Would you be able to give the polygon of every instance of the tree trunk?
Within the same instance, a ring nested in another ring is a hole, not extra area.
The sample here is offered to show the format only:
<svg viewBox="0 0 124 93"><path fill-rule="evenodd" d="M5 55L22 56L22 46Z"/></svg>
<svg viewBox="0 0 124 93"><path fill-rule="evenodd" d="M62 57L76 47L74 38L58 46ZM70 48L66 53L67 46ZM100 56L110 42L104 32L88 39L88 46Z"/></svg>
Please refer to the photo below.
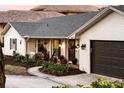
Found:
<svg viewBox="0 0 124 93"><path fill-rule="evenodd" d="M5 88L5 83L6 79L4 71L5 71L4 68L5 67L4 58L2 50L1 43L0 44L0 88Z"/></svg>

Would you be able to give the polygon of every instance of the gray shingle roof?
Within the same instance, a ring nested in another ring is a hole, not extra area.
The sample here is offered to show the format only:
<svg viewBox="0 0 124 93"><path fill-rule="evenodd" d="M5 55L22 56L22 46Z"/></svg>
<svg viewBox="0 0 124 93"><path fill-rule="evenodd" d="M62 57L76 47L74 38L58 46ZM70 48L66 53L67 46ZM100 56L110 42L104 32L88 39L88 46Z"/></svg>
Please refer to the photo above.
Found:
<svg viewBox="0 0 124 93"><path fill-rule="evenodd" d="M29 36L34 37L32 36L43 38L47 37L48 38L65 38L71 34L77 29L87 22L88 21L98 13L96 12L90 12L92 13L87 13L74 15L68 16L56 17L43 20L39 22L11 22L10 24L18 31L21 36Z"/></svg>

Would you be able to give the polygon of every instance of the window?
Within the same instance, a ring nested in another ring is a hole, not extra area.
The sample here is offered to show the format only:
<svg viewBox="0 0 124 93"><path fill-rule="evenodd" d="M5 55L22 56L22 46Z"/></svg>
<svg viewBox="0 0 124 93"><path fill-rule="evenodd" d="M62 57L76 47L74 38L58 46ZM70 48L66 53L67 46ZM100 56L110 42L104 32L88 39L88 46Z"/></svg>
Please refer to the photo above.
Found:
<svg viewBox="0 0 124 93"><path fill-rule="evenodd" d="M10 49L16 50L17 48L17 39L14 39L10 38Z"/></svg>

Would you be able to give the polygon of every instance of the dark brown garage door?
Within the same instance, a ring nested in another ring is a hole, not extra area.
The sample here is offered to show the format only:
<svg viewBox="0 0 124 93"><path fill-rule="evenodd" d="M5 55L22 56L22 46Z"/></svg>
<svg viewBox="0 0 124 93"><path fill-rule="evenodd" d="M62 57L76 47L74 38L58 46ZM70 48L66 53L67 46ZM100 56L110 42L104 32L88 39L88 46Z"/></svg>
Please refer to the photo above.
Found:
<svg viewBox="0 0 124 93"><path fill-rule="evenodd" d="M124 78L124 42L114 41L91 41L91 46L92 50L91 57L91 72L94 73L105 75L114 77L123 78Z"/></svg>

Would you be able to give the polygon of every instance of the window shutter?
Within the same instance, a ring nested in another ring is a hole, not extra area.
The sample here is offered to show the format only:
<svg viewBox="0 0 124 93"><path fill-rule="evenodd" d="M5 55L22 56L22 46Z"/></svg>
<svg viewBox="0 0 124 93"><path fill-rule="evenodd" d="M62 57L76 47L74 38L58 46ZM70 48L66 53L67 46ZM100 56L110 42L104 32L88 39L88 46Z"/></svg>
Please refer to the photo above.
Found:
<svg viewBox="0 0 124 93"><path fill-rule="evenodd" d="M10 37L10 49L11 51L11 46L12 40Z"/></svg>
<svg viewBox="0 0 124 93"><path fill-rule="evenodd" d="M17 50L17 39L15 39L15 50Z"/></svg>

